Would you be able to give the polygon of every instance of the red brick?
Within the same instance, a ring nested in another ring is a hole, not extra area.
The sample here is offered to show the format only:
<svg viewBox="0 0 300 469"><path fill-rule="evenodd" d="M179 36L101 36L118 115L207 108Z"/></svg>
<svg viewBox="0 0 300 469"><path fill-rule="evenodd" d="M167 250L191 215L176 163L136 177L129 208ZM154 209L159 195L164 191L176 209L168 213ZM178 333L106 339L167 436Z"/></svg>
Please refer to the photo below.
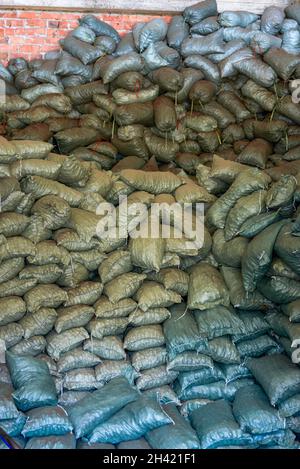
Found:
<svg viewBox="0 0 300 469"><path fill-rule="evenodd" d="M30 19L35 18L39 18L40 16L40 12L36 11L29 11L25 10L27 11L17 11L16 13L19 19L20 18L26 18Z"/></svg>
<svg viewBox="0 0 300 469"><path fill-rule="evenodd" d="M22 25L23 23L24 22L20 19L6 19L5 22L6 27L17 27Z"/></svg>
<svg viewBox="0 0 300 469"><path fill-rule="evenodd" d="M44 27L46 26L46 22L42 19L26 19L25 22L25 26L34 27Z"/></svg>

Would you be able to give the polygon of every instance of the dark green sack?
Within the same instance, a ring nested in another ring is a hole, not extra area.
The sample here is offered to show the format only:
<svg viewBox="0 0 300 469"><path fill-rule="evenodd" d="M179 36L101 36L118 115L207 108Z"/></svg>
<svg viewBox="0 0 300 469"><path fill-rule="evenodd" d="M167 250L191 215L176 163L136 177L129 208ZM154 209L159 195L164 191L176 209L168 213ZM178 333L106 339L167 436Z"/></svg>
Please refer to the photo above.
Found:
<svg viewBox="0 0 300 469"><path fill-rule="evenodd" d="M189 37L184 40L181 45L181 54L184 58L195 54L199 54L203 56L210 54L217 53L223 53L223 31L219 30L208 35L204 37L202 36L199 37L195 36Z"/></svg>
<svg viewBox="0 0 300 469"><path fill-rule="evenodd" d="M13 385L15 389L13 396L15 403L20 410L26 411L36 407L51 405L56 405L57 401L57 395L53 378L50 375L48 367L46 363L38 359L28 356L18 356L8 351L6 354L6 362L10 372Z"/></svg>
<svg viewBox="0 0 300 469"><path fill-rule="evenodd" d="M85 25L89 27L95 33L97 37L100 36L109 36L113 39L118 43L120 39L120 37L117 31L109 24L103 21L98 19L95 15L90 14L82 17L79 21L80 25L83 26Z"/></svg>
<svg viewBox="0 0 300 469"><path fill-rule="evenodd" d="M237 349L240 355L241 359L248 357L258 357L269 354L276 353L280 353L281 349L277 342L267 335L260 335L259 337L251 339L241 340L237 345Z"/></svg>
<svg viewBox="0 0 300 469"><path fill-rule="evenodd" d="M221 399L233 400L234 397L238 389L246 385L252 384L253 380L245 378L243 378L227 383L223 380L217 381L207 384L195 384L188 387L188 388L181 392L175 382L175 389L180 399L184 400L197 399L207 399L215 401Z"/></svg>
<svg viewBox="0 0 300 469"><path fill-rule="evenodd" d="M101 49L78 39L71 35L67 35L64 39L60 41L63 49L72 55L80 60L85 65L95 62L99 57L103 55L103 53Z"/></svg>
<svg viewBox="0 0 300 469"><path fill-rule="evenodd" d="M219 365L221 370L224 375L224 378L226 382L227 383L238 380L242 378L251 378L251 373L246 366L242 363L240 364L221 364Z"/></svg>
<svg viewBox="0 0 300 469"><path fill-rule="evenodd" d="M106 84L112 82L116 78L122 73L132 71L138 72L142 70L143 66L142 60L139 54L135 52L131 52L130 54L125 54L110 61L106 67L103 67L104 71L100 71L100 75L103 79L103 83Z"/></svg>
<svg viewBox="0 0 300 469"><path fill-rule="evenodd" d="M75 404L69 411L69 416L74 428L76 439L89 434L93 431L95 427L108 419L119 410L127 404L137 399L138 393L131 387L126 378L120 377L111 380L111 381L100 389L91 394L90 394Z"/></svg>
<svg viewBox="0 0 300 469"><path fill-rule="evenodd" d="M207 58L197 54L198 55L191 55L187 57L184 61L184 66L194 68L201 71L206 79L216 83L220 83L220 72L218 66L211 61Z"/></svg>
<svg viewBox="0 0 300 469"><path fill-rule="evenodd" d="M267 272L271 264L273 255L273 248L277 237L282 227L287 223L283 220L269 226L259 233L254 239L249 242L244 256L242 260L242 270L243 282L246 292L253 292L259 282Z"/></svg>
<svg viewBox="0 0 300 469"><path fill-rule="evenodd" d="M200 444L196 434L188 422L179 412L174 404L171 404L164 406L164 410L173 422L167 426L162 426L147 433L145 437L148 442L153 449L200 449Z"/></svg>
<svg viewBox="0 0 300 469"><path fill-rule="evenodd" d="M155 347L153 348L149 348L142 350L136 352L131 355L131 361L132 365L135 369L138 372L160 366L167 364L167 353L165 348L161 347Z"/></svg>
<svg viewBox="0 0 300 469"><path fill-rule="evenodd" d="M150 431L161 426L172 423L172 419L162 410L156 399L144 397L141 397L134 402L127 405L113 416L101 424L98 424L93 430L89 438L90 443L111 443L116 444L125 441L137 439L143 436Z"/></svg>
<svg viewBox="0 0 300 469"><path fill-rule="evenodd" d="M258 84L264 87L269 88L274 84L277 78L275 71L268 65L258 58L249 58L247 59L238 61L234 64L234 68L240 73L245 75L250 78Z"/></svg>
<svg viewBox="0 0 300 469"><path fill-rule="evenodd" d="M244 332L244 326L242 322L239 318L237 314L232 310L220 305L213 308L202 311L194 311L194 316L196 320L200 334L203 335L209 339L214 339L214 338L226 335L241 334Z"/></svg>
<svg viewBox="0 0 300 469"><path fill-rule="evenodd" d="M229 289L230 299L231 302L234 307L246 310L265 310L273 305L271 298L269 299L265 298L260 292L256 290L252 292L246 292L245 288L244 288L242 276L240 270L236 268L222 266L221 271L224 278L225 282Z"/></svg>
<svg viewBox="0 0 300 469"><path fill-rule="evenodd" d="M277 354L256 358L247 359L246 364L254 376L256 380L262 387L268 396L271 403L274 406L282 402L286 399L300 392L300 372L299 367L291 362L290 358L281 354Z"/></svg>
<svg viewBox="0 0 300 469"><path fill-rule="evenodd" d="M175 371L184 372L202 369L203 366L212 366L213 364L211 358L203 354L207 352L206 347L207 346L203 346L203 350L198 350L197 352L187 351L177 355L173 360L169 360L167 366L167 370L171 370Z"/></svg>
<svg viewBox="0 0 300 469"><path fill-rule="evenodd" d="M289 417L294 415L298 415L300 412L300 394L295 394L295 395L287 399L281 403L280 403L278 407L279 409L279 414L284 417Z"/></svg>
<svg viewBox="0 0 300 469"><path fill-rule="evenodd" d="M212 362L211 362L210 366L206 366L193 371L185 372L180 373L178 377L177 384L177 389L179 397L183 391L193 385L203 385L213 383L224 379L224 375L220 367L217 365L214 366Z"/></svg>
<svg viewBox="0 0 300 469"><path fill-rule="evenodd" d="M191 25L193 25L208 17L213 16L218 14L217 8L217 4L215 0L204 0L206 1L201 1L191 6L186 7L183 12L183 16L187 22Z"/></svg>
<svg viewBox="0 0 300 469"><path fill-rule="evenodd" d="M231 340L229 336L222 336L224 337L219 337L209 341L208 346L208 353L214 361L221 363L230 364L240 363L240 356L238 350L234 344Z"/></svg>
<svg viewBox="0 0 300 469"><path fill-rule="evenodd" d="M200 334L193 315L185 310L185 305L177 305L170 307L171 317L166 320L163 326L163 331L165 336L166 344L169 360L172 360L177 355L186 351L197 351L206 341Z"/></svg>
<svg viewBox="0 0 300 469"><path fill-rule="evenodd" d="M278 236L274 248L275 252L291 269L298 274L300 274L300 266L299 262L300 258L300 238L292 234L294 223L288 223L283 227Z"/></svg>
<svg viewBox="0 0 300 469"><path fill-rule="evenodd" d="M240 230L244 223L250 218L264 211L266 207L265 202L267 195L267 191L256 191L251 194L240 198L229 212L226 220L224 237L227 242L232 239L240 233Z"/></svg>
<svg viewBox="0 0 300 469"><path fill-rule="evenodd" d="M242 444L243 438L242 430L239 427L238 423L235 421L230 404L222 399L221 401L208 404L192 412L191 417L192 426L196 429L197 434L200 440L201 448L204 449L213 448L219 446L225 446L238 445Z"/></svg>
<svg viewBox="0 0 300 469"><path fill-rule="evenodd" d="M276 211L277 212L268 212L255 215L246 220L240 228L239 235L248 238L252 238L258 234L270 225L277 222L281 219L280 212Z"/></svg>
<svg viewBox="0 0 300 469"><path fill-rule="evenodd" d="M275 303L284 304L292 302L300 298L300 284L298 281L286 278L286 277L273 276L272 278L264 277L258 284L258 289L266 298Z"/></svg>
<svg viewBox="0 0 300 469"><path fill-rule="evenodd" d="M167 33L167 37L168 45L173 48L178 50L180 47L183 41L189 34L189 28L186 22L185 21L183 16L179 15L175 16L173 16L170 23L169 24Z"/></svg>
<svg viewBox="0 0 300 469"><path fill-rule="evenodd" d="M251 169L243 171L238 175L230 187L212 206L207 213L207 222L218 228L224 228L225 224L226 218L230 210L240 198L249 194L256 190L266 189L271 181L269 176L256 168L251 168Z"/></svg>
<svg viewBox="0 0 300 469"><path fill-rule="evenodd" d="M229 241L226 241L224 235L224 230L215 230L213 237L212 252L216 260L219 264L231 267L239 268L248 244L248 240L244 238L238 236Z"/></svg>
<svg viewBox="0 0 300 469"><path fill-rule="evenodd" d="M240 310L238 313L240 318L244 324L244 330L243 334L238 334L233 336L232 338L235 343L238 343L243 340L250 340L258 337L265 334L270 331L270 326L261 312L257 311L246 311Z"/></svg>
<svg viewBox="0 0 300 469"><path fill-rule="evenodd" d="M233 404L233 413L240 426L242 431L257 434L274 432L278 430L285 429L285 420L278 415L278 411L271 406L267 397L259 385L252 385L250 386L245 386L237 391Z"/></svg>
<svg viewBox="0 0 300 469"><path fill-rule="evenodd" d="M270 312L266 317L266 319L272 328L274 332L280 336L288 337L291 341L291 347L293 348L299 346L300 330L300 325L297 323L291 323L285 315L279 312Z"/></svg>

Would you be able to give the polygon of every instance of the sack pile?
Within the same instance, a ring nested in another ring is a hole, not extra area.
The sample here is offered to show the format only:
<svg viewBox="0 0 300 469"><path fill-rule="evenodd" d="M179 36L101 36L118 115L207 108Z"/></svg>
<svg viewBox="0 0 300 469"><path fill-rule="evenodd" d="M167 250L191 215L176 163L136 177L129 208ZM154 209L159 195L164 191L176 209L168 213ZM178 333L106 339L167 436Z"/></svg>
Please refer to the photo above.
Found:
<svg viewBox="0 0 300 469"><path fill-rule="evenodd" d="M260 16L247 12L217 12L216 1L208 0L185 9L182 15L174 17L168 26L161 18L139 25L121 39L113 28L89 14L61 43L62 50L37 61L14 60L0 70L0 77L7 82L7 101L1 107L6 134L0 138L0 349L6 349L6 365L0 365L0 427L28 448L142 447L147 448L296 447L295 438L300 432L300 375L297 350L300 328L299 234L300 116L292 80L300 76L300 13L297 5L282 10L271 6ZM155 235L150 231L153 204L162 204ZM134 210L143 204L138 223L145 231L142 237L134 236ZM183 233L182 216L189 213L193 223ZM202 243L194 236L197 222L202 234ZM196 210L198 204L204 204L204 221ZM112 222L108 236L103 227L108 220ZM171 229L168 236L162 236L167 226Z"/></svg>

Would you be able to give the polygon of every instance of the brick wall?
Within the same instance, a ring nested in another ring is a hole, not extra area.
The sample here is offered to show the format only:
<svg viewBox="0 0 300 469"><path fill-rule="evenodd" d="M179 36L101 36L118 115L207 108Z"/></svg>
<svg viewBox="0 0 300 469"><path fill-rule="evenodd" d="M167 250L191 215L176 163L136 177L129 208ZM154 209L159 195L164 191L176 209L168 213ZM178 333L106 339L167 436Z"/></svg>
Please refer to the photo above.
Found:
<svg viewBox="0 0 300 469"><path fill-rule="evenodd" d="M44 11L0 10L0 59L5 65L10 58L23 57L28 60L41 57L48 51L57 49L59 45L58 41L78 25L78 18L84 15L83 13ZM108 14L96 14L99 18L115 27L121 35L131 30L136 23L146 21L155 18L155 16L137 15ZM168 21L169 17L164 17Z"/></svg>

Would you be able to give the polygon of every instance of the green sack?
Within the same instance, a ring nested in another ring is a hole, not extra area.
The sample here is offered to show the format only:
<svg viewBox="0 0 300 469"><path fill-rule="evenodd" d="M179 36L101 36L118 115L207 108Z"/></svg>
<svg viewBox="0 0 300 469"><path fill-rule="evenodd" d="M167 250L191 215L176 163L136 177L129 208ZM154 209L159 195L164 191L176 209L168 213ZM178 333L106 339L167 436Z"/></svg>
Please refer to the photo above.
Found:
<svg viewBox="0 0 300 469"><path fill-rule="evenodd" d="M225 226L226 218L230 210L238 200L242 197L252 193L254 191L266 189L271 180L267 174L255 168L240 172L228 190L212 205L207 214L207 221L214 226L218 228L224 228Z"/></svg>
<svg viewBox="0 0 300 469"><path fill-rule="evenodd" d="M238 236L234 238L229 241L226 241L224 235L224 230L216 230L213 236L212 253L219 264L224 265L231 267L240 267L242 259L245 253L248 243L247 239Z"/></svg>
<svg viewBox="0 0 300 469"><path fill-rule="evenodd" d="M208 353L214 361L221 363L229 364L240 363L240 355L237 348L228 336L224 336L222 337L218 337L214 339L209 341L208 346Z"/></svg>
<svg viewBox="0 0 300 469"><path fill-rule="evenodd" d="M266 320L264 315L262 312L253 310L254 311L240 310L238 312L239 317L242 321L244 325L244 332L241 334L235 334L232 338L235 343L238 343L243 340L250 340L256 338L265 334L269 332L271 328Z"/></svg>
<svg viewBox="0 0 300 469"><path fill-rule="evenodd" d="M51 405L56 405L57 401L57 395L54 382L49 373L48 367L46 363L38 359L28 356L17 356L7 350L6 355L6 362L9 369L13 385L15 389L13 396L14 402L20 410L26 411L36 407Z"/></svg>
<svg viewBox="0 0 300 469"><path fill-rule="evenodd" d="M203 359L202 367L197 370L185 372L180 373L178 377L177 384L178 382L177 389L179 396L186 389L195 384L198 385L202 385L213 383L224 379L224 375L222 371L220 366L214 365L211 358L209 362L209 357L206 357L206 360L204 362L204 354Z"/></svg>
<svg viewBox="0 0 300 469"><path fill-rule="evenodd" d="M226 219L225 230L225 240L228 241L232 239L240 233L240 230L244 223L250 218L260 213L265 210L265 200L267 195L267 191L256 191L251 194L240 198L229 212Z"/></svg>
<svg viewBox="0 0 300 469"><path fill-rule="evenodd" d="M23 426L22 435L26 438L37 437L55 435L63 435L68 433L72 431L73 427L69 421L66 411L59 407L40 407L42 408L34 409L30 410L27 414L27 420L24 427Z"/></svg>
<svg viewBox="0 0 300 469"><path fill-rule="evenodd" d="M164 365L167 363L167 352L165 348L161 347L155 347L153 348L149 348L135 352L131 356L131 361L132 365L138 373L139 372L148 369Z"/></svg>
<svg viewBox="0 0 300 469"><path fill-rule="evenodd" d="M258 283L263 277L268 270L272 261L273 253L273 248L277 237L281 229L286 222L283 220L271 225L259 233L254 239L249 242L244 256L242 260L242 272L244 287L247 292L253 292L255 289Z"/></svg>
<svg viewBox="0 0 300 469"><path fill-rule="evenodd" d="M244 332L244 326L242 322L234 311L226 308L226 307L220 305L213 308L202 311L194 311L194 316L196 320L200 334L205 336L209 339L214 339L214 338L226 335L241 334Z"/></svg>
<svg viewBox="0 0 300 469"><path fill-rule="evenodd" d="M153 347L158 347L164 345L165 339L162 327L158 324L156 325L152 325L136 327L130 330L126 335L124 339L124 348L132 352L147 349Z"/></svg>
<svg viewBox="0 0 300 469"><path fill-rule="evenodd" d="M278 407L279 409L279 414L283 417L290 417L294 415L298 415L300 411L300 394L294 394L296 395L292 396L281 403L280 403Z"/></svg>
<svg viewBox="0 0 300 469"><path fill-rule="evenodd" d="M156 429L147 432L145 437L152 449L200 449L200 444L195 432L190 425L179 412L174 404L171 404L164 406L164 410L173 422L167 426L162 426Z"/></svg>
<svg viewBox="0 0 300 469"><path fill-rule="evenodd" d="M232 381L238 380L242 378L251 378L251 373L246 366L242 363L240 364L221 364L219 365L222 372L223 372L225 381L228 383Z"/></svg>
<svg viewBox="0 0 300 469"><path fill-rule="evenodd" d="M215 401L215 400L224 399L232 401L238 389L246 385L252 384L253 380L246 378L243 378L227 383L223 380L216 381L208 384L195 384L190 386L179 394L180 399L184 400L197 399L207 399ZM176 393L178 388L175 386Z"/></svg>
<svg viewBox="0 0 300 469"><path fill-rule="evenodd" d="M239 341L237 345L237 349L240 355L241 359L248 357L257 357L273 353L280 353L281 349L277 342L267 335L260 335L259 337L251 339L243 340Z"/></svg>
<svg viewBox="0 0 300 469"><path fill-rule="evenodd" d="M98 425L107 420L114 414L131 402L132 402L138 398L138 393L132 388L124 377L120 377L112 380L100 389L82 399L69 409L69 417L73 425L76 438L80 438L91 433Z"/></svg>
<svg viewBox="0 0 300 469"><path fill-rule="evenodd" d="M188 296L188 309L197 309L204 310L218 305L229 306L229 294L223 279L219 271L215 268L205 263L201 263L194 267L193 268L190 277Z"/></svg>
<svg viewBox="0 0 300 469"><path fill-rule="evenodd" d="M19 437L26 421L26 415L20 412L18 417L13 419L10 419L0 420L0 425L2 430L8 434L9 436L14 438Z"/></svg>
<svg viewBox="0 0 300 469"><path fill-rule="evenodd" d="M136 382L136 386L138 390L143 391L158 387L162 387L163 386L168 385L174 382L178 375L178 372L169 370L168 371L165 365L163 365L146 370L141 373Z"/></svg>
<svg viewBox="0 0 300 469"><path fill-rule="evenodd" d="M223 447L242 444L243 440L243 433L235 419L230 404L223 400L208 404L192 412L191 417L191 422L196 431L199 438L202 450L216 447Z"/></svg>
<svg viewBox="0 0 300 469"><path fill-rule="evenodd" d="M181 372L185 372L202 369L203 366L212 366L212 362L211 358L204 354L207 350L205 345L201 354L199 349L197 352L189 351L184 352L179 354L173 359L168 361L167 368L169 370L177 371Z"/></svg>
<svg viewBox="0 0 300 469"><path fill-rule="evenodd" d="M278 411L270 405L268 398L259 385L253 385L249 386L245 386L237 391L233 404L233 413L240 426L242 431L254 434L268 433L283 429L285 429L286 424L285 420L278 415Z"/></svg>
<svg viewBox="0 0 300 469"><path fill-rule="evenodd" d="M266 298L275 302L279 304L284 304L292 302L300 298L300 286L299 282L285 277L275 276L271 278L265 277L260 281L258 285L258 289Z"/></svg>
<svg viewBox="0 0 300 469"><path fill-rule="evenodd" d="M271 403L274 406L280 403L286 399L300 392L300 370L296 365L292 363L290 359L284 355L280 354L277 354L256 358L247 359L246 364L252 373L256 380L262 387L268 396Z"/></svg>
<svg viewBox="0 0 300 469"><path fill-rule="evenodd" d="M123 342L119 337L115 336L107 336L100 339L96 339L92 338L85 341L83 345L83 350L87 351L98 356L103 359L112 360L122 360L126 358L126 354L123 347Z"/></svg>
<svg viewBox="0 0 300 469"><path fill-rule="evenodd" d="M299 260L300 258L300 241L299 237L293 235L293 223L288 223L283 227L278 236L274 248L275 252L291 269L298 274L300 274Z"/></svg>
<svg viewBox="0 0 300 469"><path fill-rule="evenodd" d="M186 351L198 351L206 342L203 336L200 335L197 325L193 316L190 312L186 311L184 304L179 306L174 306L170 307L171 317L166 320L163 326L163 331L165 336L166 344L169 360L175 359L175 356Z"/></svg>
<svg viewBox="0 0 300 469"><path fill-rule="evenodd" d="M271 297L268 299L256 290L252 292L246 292L243 283L242 275L239 269L224 266L220 268L225 281L225 282L229 289L230 299L232 305L236 308L247 310L265 310L273 305Z"/></svg>
<svg viewBox="0 0 300 469"><path fill-rule="evenodd" d="M58 362L57 367L58 372L61 373L80 368L84 368L93 367L97 365L101 362L100 358L96 355L88 351L85 351L80 348L72 350L62 355L61 356Z"/></svg>
<svg viewBox="0 0 300 469"><path fill-rule="evenodd" d="M96 426L89 437L90 443L100 442L101 443L111 443L116 444L125 441L137 439L141 437L153 429L172 423L172 419L160 408L160 406L154 398L141 397L134 402L127 405L113 416L106 421Z"/></svg>

